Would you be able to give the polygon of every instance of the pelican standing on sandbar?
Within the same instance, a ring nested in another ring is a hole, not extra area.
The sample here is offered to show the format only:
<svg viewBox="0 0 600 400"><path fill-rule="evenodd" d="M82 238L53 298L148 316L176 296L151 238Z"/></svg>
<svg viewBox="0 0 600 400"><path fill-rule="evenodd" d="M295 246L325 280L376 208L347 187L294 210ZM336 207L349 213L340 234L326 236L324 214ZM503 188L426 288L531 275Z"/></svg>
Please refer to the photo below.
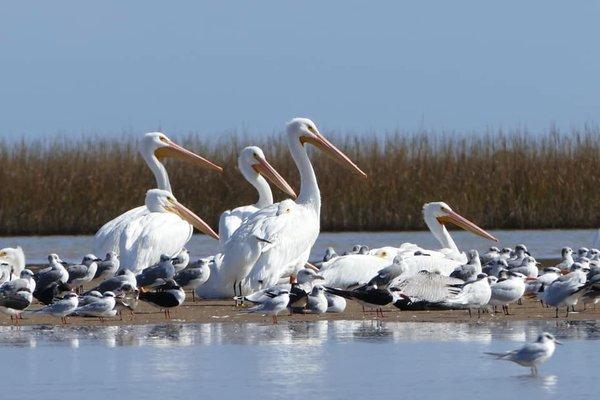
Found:
<svg viewBox="0 0 600 400"><path fill-rule="evenodd" d="M236 295L248 294L276 284L282 276L288 275L291 269L303 267L308 259L309 253L320 231L320 219L321 197L315 174L306 150L305 145L312 144L332 157L341 164L349 168L360 176L366 177L365 173L321 134L311 120L304 118L295 118L286 126L286 137L291 155L300 173L300 191L296 202L288 199L258 211L244 221L225 245L222 257L216 265L209 280L197 290L199 295L209 298L226 298Z"/></svg>
<svg viewBox="0 0 600 400"><path fill-rule="evenodd" d="M262 150L256 146L248 146L241 151L238 160L238 168L244 177L258 192L258 200L255 204L238 207L232 210L228 210L222 213L219 222L219 226L220 246L223 247L227 241L239 227L243 222L247 218L257 211L273 204L273 195L270 187L265 177L285 193L295 199L297 197L294 191L281 175L275 170L267 160Z"/></svg>
<svg viewBox="0 0 600 400"><path fill-rule="evenodd" d="M138 221L148 215L151 211L145 205L128 211L108 222L99 229L95 236L94 245L96 254L105 254L112 251L118 254L120 258L121 267L138 272L142 269L159 261L161 254L169 254L175 257L190 238L186 235L191 235L191 228L188 223L178 223L177 237L183 238L187 237L186 241L180 240L180 247L171 252L167 251L175 247L172 242L165 250L161 248L162 243L146 231L147 236L143 238L139 237L141 230L136 228ZM145 135L142 141L141 154L148 166L154 174L156 181L156 187L169 193L172 191L167 171L161 161L165 158L173 158L185 160L196 164L200 166L222 172L222 168L208 160L176 144L164 134L159 132L153 132ZM132 245L144 239L146 247L154 250L145 252L142 257Z"/></svg>

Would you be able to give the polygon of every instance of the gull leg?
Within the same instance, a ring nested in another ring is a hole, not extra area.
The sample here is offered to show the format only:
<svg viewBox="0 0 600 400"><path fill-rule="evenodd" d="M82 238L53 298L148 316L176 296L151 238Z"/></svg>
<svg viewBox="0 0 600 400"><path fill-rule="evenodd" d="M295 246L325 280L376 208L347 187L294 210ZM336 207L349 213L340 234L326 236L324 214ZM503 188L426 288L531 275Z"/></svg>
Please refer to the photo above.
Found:
<svg viewBox="0 0 600 400"><path fill-rule="evenodd" d="M237 296L236 287L236 283L238 283L234 281L233 285L233 289L235 301L235 307L238 307L238 299L236 298Z"/></svg>
<svg viewBox="0 0 600 400"><path fill-rule="evenodd" d="M556 314L555 318L559 318L559 311L557 306L556 308Z"/></svg>
<svg viewBox="0 0 600 400"><path fill-rule="evenodd" d="M569 315L569 306L567 306L566 313L566 317L570 316Z"/></svg>
<svg viewBox="0 0 600 400"><path fill-rule="evenodd" d="M522 300L520 297L518 300L518 305L522 305Z"/></svg>
<svg viewBox="0 0 600 400"><path fill-rule="evenodd" d="M471 318L472 317L472 313L471 308L468 308L469 317Z"/></svg>
<svg viewBox="0 0 600 400"><path fill-rule="evenodd" d="M192 301L195 302L195 289L192 289Z"/></svg>

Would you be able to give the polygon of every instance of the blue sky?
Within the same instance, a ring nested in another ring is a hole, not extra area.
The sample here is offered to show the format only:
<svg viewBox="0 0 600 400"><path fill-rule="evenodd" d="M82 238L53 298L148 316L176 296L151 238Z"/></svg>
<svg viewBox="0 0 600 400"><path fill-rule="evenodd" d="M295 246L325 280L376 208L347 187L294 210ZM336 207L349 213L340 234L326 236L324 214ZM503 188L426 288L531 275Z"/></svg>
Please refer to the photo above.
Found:
<svg viewBox="0 0 600 400"><path fill-rule="evenodd" d="M272 133L293 116L310 116L324 129L348 130L356 133L431 128L438 130L477 131L490 127L524 127L542 131L554 123L564 128L597 122L600 108L600 53L598 49L600 6L598 2L530 1L483 2L479 1L255 1L251 2L205 1L104 1L100 2L60 1L28 3L1 0L0 27L0 135L102 134L139 133L159 128L174 135L192 131L210 134L227 132Z"/></svg>

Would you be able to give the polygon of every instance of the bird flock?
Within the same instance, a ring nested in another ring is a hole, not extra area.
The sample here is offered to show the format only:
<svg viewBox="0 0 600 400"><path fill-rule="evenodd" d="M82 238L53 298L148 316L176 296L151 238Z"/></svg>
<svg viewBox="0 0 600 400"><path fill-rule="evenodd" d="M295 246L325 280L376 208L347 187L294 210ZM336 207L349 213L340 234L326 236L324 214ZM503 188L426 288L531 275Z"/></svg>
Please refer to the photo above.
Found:
<svg viewBox="0 0 600 400"><path fill-rule="evenodd" d="M543 269L523 244L501 249L494 247L480 256L476 250L460 251L446 227L453 224L486 240L499 241L494 236L440 201L426 203L422 210L425 225L439 244L439 249L427 249L413 243L385 244L372 248L359 244L341 255L330 247L321 260L308 260L320 230L321 196L316 175L306 148L311 146L331 157L340 166L362 179L368 177L352 160L324 136L309 118L294 118L286 126L283 136L300 177L299 189L295 190L268 160L263 151L255 146L246 147L239 152L238 167L245 180L256 189L258 199L254 204L241 206L222 212L217 233L199 216L176 199L163 161L170 157L218 174L223 169L215 163L182 147L160 132L147 133L141 141L140 152L155 180L155 186L146 192L144 204L126 212L105 223L95 235L93 252L84 256L80 264L66 265L57 254L49 254L47 266L35 272L25 267L25 255L20 247L0 250L0 309L16 323L22 318L50 315L65 323L68 316L93 317L100 319L123 316L124 311L134 313L139 302L146 302L162 310L167 318L185 302L187 294L205 299L229 299L243 313L259 313L271 316L274 324L281 312L305 314L341 313L345 311L348 299L357 302L378 318L385 316L384 307L391 306L401 310L468 310L469 314L487 312L510 314L510 308L524 297L536 298L546 307L565 308L567 316L580 301L586 307L600 300L600 250L580 248L576 254L569 248L563 248L561 263ZM186 245L195 229L219 241L219 252L192 261ZM276 203L269 182L290 197ZM35 299L40 307L30 307ZM102 260L93 254L105 255Z"/></svg>

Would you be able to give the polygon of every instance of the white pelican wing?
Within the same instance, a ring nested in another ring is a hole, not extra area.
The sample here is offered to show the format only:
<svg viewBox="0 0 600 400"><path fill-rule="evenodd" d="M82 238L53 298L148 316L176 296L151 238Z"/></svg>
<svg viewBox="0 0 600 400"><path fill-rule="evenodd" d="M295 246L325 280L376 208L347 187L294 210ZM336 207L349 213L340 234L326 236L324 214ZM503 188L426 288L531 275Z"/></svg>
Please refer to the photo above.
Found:
<svg viewBox="0 0 600 400"><path fill-rule="evenodd" d="M150 214L146 206L141 206L130 210L107 222L97 232L94 239L94 250L95 254L102 256L112 251L118 254L119 252L119 244L122 233L127 227L128 223L146 214Z"/></svg>
<svg viewBox="0 0 600 400"><path fill-rule="evenodd" d="M324 264L319 274L325 278L325 285L336 288L347 289L353 286L362 285L367 283L383 268L390 265L390 261L384 258L369 255L351 254L353 255L340 256L335 258Z"/></svg>
<svg viewBox="0 0 600 400"><path fill-rule="evenodd" d="M119 251L122 267L138 272L158 262L161 254L166 254L172 257L176 256L189 240L193 232L193 226L172 213L155 213L147 212L129 222L120 236Z"/></svg>
<svg viewBox="0 0 600 400"><path fill-rule="evenodd" d="M256 206L251 205L247 206L238 207L232 210L228 210L222 213L219 220L219 231L220 245L223 246L230 239L233 234L241 225L245 220L259 210Z"/></svg>

